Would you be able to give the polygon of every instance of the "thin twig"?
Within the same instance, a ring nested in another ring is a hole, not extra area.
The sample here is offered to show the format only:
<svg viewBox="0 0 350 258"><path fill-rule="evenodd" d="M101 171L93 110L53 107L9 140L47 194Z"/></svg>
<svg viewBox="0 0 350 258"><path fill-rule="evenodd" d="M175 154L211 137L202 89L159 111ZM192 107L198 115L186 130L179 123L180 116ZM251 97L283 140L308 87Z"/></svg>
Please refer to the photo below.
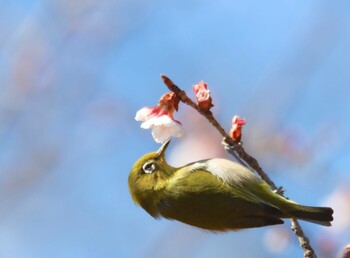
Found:
<svg viewBox="0 0 350 258"><path fill-rule="evenodd" d="M177 95L182 102L190 106L195 109L207 119L219 132L224 138L228 136L225 131L219 123L213 116L212 112L208 111L206 112L198 108L197 104L189 98L187 97L186 92L182 90L176 85L167 77L165 75L161 75L161 77L166 86L173 92Z"/></svg>
<svg viewBox="0 0 350 258"><path fill-rule="evenodd" d="M231 139L226 133L222 126L219 123L214 117L211 111L206 112L198 108L197 104L193 101L186 95L185 91L182 90L176 85L167 77L165 75L161 75L161 77L166 86L173 92L174 92L179 99L184 103L190 106L196 110L208 120L219 132L224 138L224 139L228 139L229 143L229 145L234 143ZM234 156L237 161L246 166L246 164L241 160L243 159L239 158L235 152L230 152L230 154Z"/></svg>
<svg viewBox="0 0 350 258"><path fill-rule="evenodd" d="M223 137L223 142L225 149L239 161L242 163L247 165L251 168L258 173L261 178L270 185L271 189L275 191L283 197L283 192L281 187L277 188L273 181L269 177L263 170L260 166L256 159L249 155L244 149L241 144L234 142L219 123L214 117L211 111L204 112L204 111L198 108L197 104L188 97L185 92L172 82L169 78L162 74L161 77L166 86L173 92L175 93L182 102L190 106L195 109L209 121L218 131ZM316 254L310 244L309 239L305 235L297 219L291 219L292 229L295 235L298 237L299 243L303 250L305 258L317 258Z"/></svg>
<svg viewBox="0 0 350 258"><path fill-rule="evenodd" d="M292 228L291 226L291 228L294 233L298 238L300 246L301 246L304 251L304 257L307 258L317 258L317 257L312 247L311 246L309 239L306 237L297 219L292 218L291 221Z"/></svg>

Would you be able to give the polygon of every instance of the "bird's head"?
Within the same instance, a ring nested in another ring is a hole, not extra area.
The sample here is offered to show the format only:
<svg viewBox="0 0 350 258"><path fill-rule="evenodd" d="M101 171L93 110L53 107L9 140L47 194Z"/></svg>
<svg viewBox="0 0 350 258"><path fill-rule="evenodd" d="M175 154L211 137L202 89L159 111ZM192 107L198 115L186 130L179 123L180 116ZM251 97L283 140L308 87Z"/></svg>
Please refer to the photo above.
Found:
<svg viewBox="0 0 350 258"><path fill-rule="evenodd" d="M128 181L129 185L129 189L133 199L139 205L143 206L144 202L148 202L152 197L156 197L157 191L161 189L165 185L166 181L173 173L175 169L169 165L167 163L165 159L165 152L168 146L169 146L170 140L169 140L160 147L158 151L146 154L137 160L133 166L130 172Z"/></svg>

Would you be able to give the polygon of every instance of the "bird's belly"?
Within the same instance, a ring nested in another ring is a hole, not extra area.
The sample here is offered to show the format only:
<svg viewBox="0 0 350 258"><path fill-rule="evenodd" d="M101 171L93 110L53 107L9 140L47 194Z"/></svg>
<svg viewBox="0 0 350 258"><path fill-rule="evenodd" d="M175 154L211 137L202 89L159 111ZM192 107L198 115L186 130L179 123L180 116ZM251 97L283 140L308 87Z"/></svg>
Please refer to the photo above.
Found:
<svg viewBox="0 0 350 258"><path fill-rule="evenodd" d="M266 226L267 225L280 224L284 222L277 218L270 213L266 213L266 209L261 204L247 201L239 198L207 198L203 201L203 196L193 197L186 199L162 199L158 205L159 212L164 218L173 219L197 227L208 230L218 231L235 230L246 228Z"/></svg>
<svg viewBox="0 0 350 258"><path fill-rule="evenodd" d="M209 230L215 230L222 231L228 228L232 228L232 222L234 219L234 217L240 216L240 212L239 207L236 207L232 204L234 203L226 204L222 201L214 200L210 200L210 199L203 201L200 195L198 198L194 198L182 200L162 200L159 206L160 214L164 217L170 219L174 219L190 225Z"/></svg>

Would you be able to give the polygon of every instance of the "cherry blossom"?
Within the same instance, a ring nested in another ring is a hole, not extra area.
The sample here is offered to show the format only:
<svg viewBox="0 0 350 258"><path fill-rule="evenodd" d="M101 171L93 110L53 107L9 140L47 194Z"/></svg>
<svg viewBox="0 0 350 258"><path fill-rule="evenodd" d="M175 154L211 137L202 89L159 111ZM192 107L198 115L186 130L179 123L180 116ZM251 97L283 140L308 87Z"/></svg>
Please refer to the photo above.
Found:
<svg viewBox="0 0 350 258"><path fill-rule="evenodd" d="M174 93L166 93L161 97L157 106L151 107L146 107L142 108L136 113L135 120L139 121L143 121L140 128L147 129L152 129L152 135L155 141L159 143L163 143L171 137L183 137L184 133L181 123L173 118L173 114L175 110L178 110L179 99L177 97Z"/></svg>

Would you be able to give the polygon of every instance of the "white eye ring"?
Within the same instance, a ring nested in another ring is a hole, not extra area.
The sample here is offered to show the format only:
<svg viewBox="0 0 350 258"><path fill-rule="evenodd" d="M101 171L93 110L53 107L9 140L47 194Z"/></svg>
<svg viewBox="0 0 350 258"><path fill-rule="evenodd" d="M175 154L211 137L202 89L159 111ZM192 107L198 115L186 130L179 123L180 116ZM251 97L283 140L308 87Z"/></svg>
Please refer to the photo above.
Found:
<svg viewBox="0 0 350 258"><path fill-rule="evenodd" d="M146 162L142 167L143 171L148 174L153 173L155 169L155 164L152 162Z"/></svg>

